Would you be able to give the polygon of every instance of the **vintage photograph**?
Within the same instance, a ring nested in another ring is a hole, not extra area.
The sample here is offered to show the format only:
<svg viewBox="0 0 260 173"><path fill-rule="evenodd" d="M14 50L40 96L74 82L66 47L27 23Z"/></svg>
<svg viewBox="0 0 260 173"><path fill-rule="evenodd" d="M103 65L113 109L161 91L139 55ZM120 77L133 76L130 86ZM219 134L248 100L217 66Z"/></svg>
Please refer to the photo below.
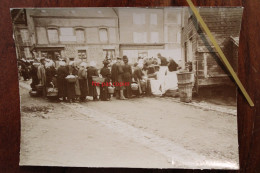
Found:
<svg viewBox="0 0 260 173"><path fill-rule="evenodd" d="M21 121L20 166L47 166L157 168L223 169L239 169L238 141L237 132L237 88L226 68L190 8L186 7L104 7L100 8L92 7L90 8L24 8L10 9L13 25L13 36L16 48L20 98ZM197 9L220 46L232 67L237 71L239 39L243 8L219 7L205 7Z"/></svg>

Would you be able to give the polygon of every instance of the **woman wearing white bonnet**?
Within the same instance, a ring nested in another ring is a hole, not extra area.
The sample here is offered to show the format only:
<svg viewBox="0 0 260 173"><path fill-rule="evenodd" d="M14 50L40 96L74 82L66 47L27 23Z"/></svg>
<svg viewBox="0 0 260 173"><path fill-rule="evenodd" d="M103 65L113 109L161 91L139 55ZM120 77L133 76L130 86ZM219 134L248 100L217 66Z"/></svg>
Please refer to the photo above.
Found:
<svg viewBox="0 0 260 173"><path fill-rule="evenodd" d="M73 66L74 65L74 61L70 61L69 64L71 66Z"/></svg>
<svg viewBox="0 0 260 173"><path fill-rule="evenodd" d="M86 62L82 62L80 65L80 67L82 67L86 68L87 67L87 63Z"/></svg>
<svg viewBox="0 0 260 173"><path fill-rule="evenodd" d="M81 91L80 100L81 102L85 102L86 101L86 97L88 92L87 77L87 71L86 66L87 68L87 64L86 62L82 62L80 65L80 67L78 71L78 77L79 81L80 93Z"/></svg>
<svg viewBox="0 0 260 173"><path fill-rule="evenodd" d="M93 76L97 76L99 75L98 73L98 69L94 66L96 66L96 64L93 60L92 62L91 60L90 65L87 70L88 86L89 90L88 94L93 97L93 100L98 100L97 95L98 97L97 89L95 85L93 87L93 85L92 81L93 82L92 78Z"/></svg>
<svg viewBox="0 0 260 173"><path fill-rule="evenodd" d="M65 66L66 64L64 61L60 61L59 64L61 66Z"/></svg>

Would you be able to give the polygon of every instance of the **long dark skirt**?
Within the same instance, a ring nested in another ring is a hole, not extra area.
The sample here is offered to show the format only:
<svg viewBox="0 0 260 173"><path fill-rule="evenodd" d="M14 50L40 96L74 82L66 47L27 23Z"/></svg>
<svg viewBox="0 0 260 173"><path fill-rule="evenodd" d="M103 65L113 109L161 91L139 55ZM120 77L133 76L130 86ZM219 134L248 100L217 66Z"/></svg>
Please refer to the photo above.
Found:
<svg viewBox="0 0 260 173"><path fill-rule="evenodd" d="M80 100L83 101L85 100L88 93L88 89L87 80L85 79L79 79L80 90L81 92Z"/></svg>
<svg viewBox="0 0 260 173"><path fill-rule="evenodd" d="M132 97L132 93L131 86L132 81L130 76L128 76L124 78L125 85L124 96L127 98L131 98Z"/></svg>
<svg viewBox="0 0 260 173"><path fill-rule="evenodd" d="M67 97L67 81L64 79L62 79L58 78L57 81L58 90L58 94L60 98L62 97L64 97L62 98Z"/></svg>
<svg viewBox="0 0 260 173"><path fill-rule="evenodd" d="M67 82L67 96L69 100L74 100L76 97L75 87L75 83Z"/></svg>
<svg viewBox="0 0 260 173"><path fill-rule="evenodd" d="M88 87L89 89L88 96L93 96L94 99L96 99L98 94L97 93L96 86L94 85L93 87L92 82L92 78L88 78Z"/></svg>

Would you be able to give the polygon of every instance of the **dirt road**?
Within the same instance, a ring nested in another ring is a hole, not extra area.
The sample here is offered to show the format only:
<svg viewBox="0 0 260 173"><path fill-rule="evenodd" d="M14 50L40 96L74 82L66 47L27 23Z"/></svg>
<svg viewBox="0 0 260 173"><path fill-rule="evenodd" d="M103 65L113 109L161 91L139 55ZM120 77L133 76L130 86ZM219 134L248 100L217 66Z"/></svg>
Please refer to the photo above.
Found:
<svg viewBox="0 0 260 173"><path fill-rule="evenodd" d="M160 98L156 97L142 98L136 98L123 101L119 100L114 100L106 102L100 101L98 102L90 101L86 103L54 103L42 98L33 98L28 95L29 84L21 83L20 88L22 114L21 115L21 141L20 164L25 165L75 166L92 167L137 167L160 168L171 168L175 167L182 168L238 168L237 116L199 108L172 101L172 98Z"/></svg>

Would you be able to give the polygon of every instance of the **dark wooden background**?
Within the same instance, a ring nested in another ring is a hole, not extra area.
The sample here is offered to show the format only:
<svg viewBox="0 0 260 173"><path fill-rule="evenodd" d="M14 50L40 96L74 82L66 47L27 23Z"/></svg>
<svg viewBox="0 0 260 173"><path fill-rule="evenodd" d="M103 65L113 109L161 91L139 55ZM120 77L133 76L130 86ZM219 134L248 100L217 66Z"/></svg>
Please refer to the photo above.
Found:
<svg viewBox="0 0 260 173"><path fill-rule="evenodd" d="M58 0L0 0L0 83L0 173L5 172L59 172L209 172L209 170L184 170L170 169L166 170L154 169L131 169L123 168L119 169L107 168L74 168L52 167L19 167L20 124L19 99L19 93L17 73L15 45L12 36L12 27L10 13L10 8L25 7L85 7L108 6L175 6L187 6L186 0L121 0L68 0L64 1ZM239 147L240 165L241 169L238 171L222 171L216 170L210 172L260 172L260 107L259 103L260 95L260 0L193 0L193 3L198 6L244 6L244 12L240 37L239 54L239 60L238 75L247 90L255 103L255 107L251 108L243 97L238 91L238 119Z"/></svg>

